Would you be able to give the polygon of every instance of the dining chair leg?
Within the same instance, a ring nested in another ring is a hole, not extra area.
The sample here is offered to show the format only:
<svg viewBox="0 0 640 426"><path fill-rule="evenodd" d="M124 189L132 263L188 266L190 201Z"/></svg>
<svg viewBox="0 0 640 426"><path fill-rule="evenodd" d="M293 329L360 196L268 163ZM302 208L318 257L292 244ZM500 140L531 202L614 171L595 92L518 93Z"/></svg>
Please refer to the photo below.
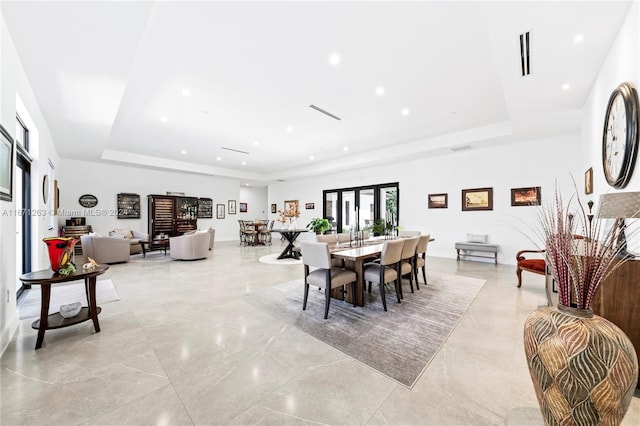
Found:
<svg viewBox="0 0 640 426"><path fill-rule="evenodd" d="M426 265L422 267L422 271L424 280L424 284L427 285L426 269Z"/></svg>
<svg viewBox="0 0 640 426"><path fill-rule="evenodd" d="M330 288L327 286L325 289L325 310L324 319L327 319L328 317L329 308L331 296L330 295Z"/></svg>
<svg viewBox="0 0 640 426"><path fill-rule="evenodd" d="M416 290L419 290L419 282L418 269L416 265L414 265L413 268L413 272L416 284Z"/></svg>
<svg viewBox="0 0 640 426"><path fill-rule="evenodd" d="M351 289L352 293L351 295L353 307L356 307L356 283L355 281L351 283Z"/></svg>
<svg viewBox="0 0 640 426"><path fill-rule="evenodd" d="M305 283L304 295L303 304L303 310L306 310L307 300L308 300L309 284L307 283Z"/></svg>
<svg viewBox="0 0 640 426"><path fill-rule="evenodd" d="M402 293L402 278L400 275L394 282L397 299L398 303L401 303L401 298L403 298Z"/></svg>
<svg viewBox="0 0 640 426"><path fill-rule="evenodd" d="M387 310L386 298L385 294L384 285L381 280L379 285L380 291L383 306L385 313Z"/></svg>

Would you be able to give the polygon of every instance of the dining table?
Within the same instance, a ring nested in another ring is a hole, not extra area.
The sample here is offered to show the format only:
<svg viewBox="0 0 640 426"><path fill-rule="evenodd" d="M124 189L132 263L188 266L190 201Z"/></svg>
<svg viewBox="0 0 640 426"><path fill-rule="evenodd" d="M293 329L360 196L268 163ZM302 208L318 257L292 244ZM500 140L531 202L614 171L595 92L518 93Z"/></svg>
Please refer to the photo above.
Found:
<svg viewBox="0 0 640 426"><path fill-rule="evenodd" d="M300 251L296 249L295 244L294 244L299 235L304 232L308 232L308 229L304 228L299 229L274 229L270 232L276 232L281 234L286 240L288 244L285 248L277 258L278 259L285 259L289 258L298 260L300 257Z"/></svg>

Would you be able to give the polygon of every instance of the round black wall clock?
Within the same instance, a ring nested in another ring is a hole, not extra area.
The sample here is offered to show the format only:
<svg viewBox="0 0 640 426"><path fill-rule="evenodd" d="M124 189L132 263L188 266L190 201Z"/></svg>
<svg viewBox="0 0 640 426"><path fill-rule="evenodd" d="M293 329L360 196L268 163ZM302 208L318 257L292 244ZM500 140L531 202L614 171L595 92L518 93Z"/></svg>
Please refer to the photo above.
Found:
<svg viewBox="0 0 640 426"><path fill-rule="evenodd" d="M628 183L633 173L637 155L638 145L638 96L634 87L629 82L620 84L612 93L609 99L605 116L602 144L602 158L604 173L608 184L615 188L624 188Z"/></svg>
<svg viewBox="0 0 640 426"><path fill-rule="evenodd" d="M43 184L42 191L44 204L46 204L48 201L49 189L49 184L48 175L45 174L43 178Z"/></svg>
<svg viewBox="0 0 640 426"><path fill-rule="evenodd" d="M98 203L98 200L96 196L90 194L86 194L81 196L80 196L78 201L81 206L85 208L91 208L95 207Z"/></svg>

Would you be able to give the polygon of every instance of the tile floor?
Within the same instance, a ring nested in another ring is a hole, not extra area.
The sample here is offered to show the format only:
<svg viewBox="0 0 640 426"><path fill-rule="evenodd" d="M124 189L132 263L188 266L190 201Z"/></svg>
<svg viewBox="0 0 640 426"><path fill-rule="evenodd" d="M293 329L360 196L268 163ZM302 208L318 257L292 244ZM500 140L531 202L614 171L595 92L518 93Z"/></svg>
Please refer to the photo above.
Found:
<svg viewBox="0 0 640 426"><path fill-rule="evenodd" d="M240 247L234 242L217 242L208 260L191 262L167 261L160 252L143 260L139 255L127 264L113 265L103 277L112 279L122 300L102 305L101 333L94 333L90 322L46 333L44 348L34 351L35 331L30 328L31 320L24 320L2 358L0 376L0 424L67 425L77 424L110 425L326 424L333 425L542 425L523 352L522 329L527 315L545 302L542 278L526 273L522 289L516 289L514 267L454 259L428 258L428 268L488 280L474 303L411 391L308 335L253 308L243 297L251 291L302 276L302 266L269 265L258 262L260 256L282 250L279 242L270 247ZM640 399L634 398L623 425L640 425Z"/></svg>

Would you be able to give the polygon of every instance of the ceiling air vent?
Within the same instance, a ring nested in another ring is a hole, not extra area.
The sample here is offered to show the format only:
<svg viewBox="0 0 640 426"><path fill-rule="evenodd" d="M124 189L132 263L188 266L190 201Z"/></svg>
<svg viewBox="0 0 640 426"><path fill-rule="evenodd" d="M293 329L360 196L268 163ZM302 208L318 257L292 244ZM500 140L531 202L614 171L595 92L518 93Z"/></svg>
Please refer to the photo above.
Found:
<svg viewBox="0 0 640 426"><path fill-rule="evenodd" d="M526 32L519 36L520 44L521 64L521 68L522 76L530 75L530 33Z"/></svg>
<svg viewBox="0 0 640 426"><path fill-rule="evenodd" d="M237 149L230 148L226 147L222 147L222 149L229 151L236 152L236 153L240 153L248 155L250 155L250 153L246 151L244 151Z"/></svg>
<svg viewBox="0 0 640 426"><path fill-rule="evenodd" d="M458 146L449 148L454 152L458 152L472 149L473 148L469 145L464 145L462 146Z"/></svg>
<svg viewBox="0 0 640 426"><path fill-rule="evenodd" d="M309 107L332 118L339 121L341 120L341 118L333 114L332 114L325 110L319 107L312 104L308 106Z"/></svg>

